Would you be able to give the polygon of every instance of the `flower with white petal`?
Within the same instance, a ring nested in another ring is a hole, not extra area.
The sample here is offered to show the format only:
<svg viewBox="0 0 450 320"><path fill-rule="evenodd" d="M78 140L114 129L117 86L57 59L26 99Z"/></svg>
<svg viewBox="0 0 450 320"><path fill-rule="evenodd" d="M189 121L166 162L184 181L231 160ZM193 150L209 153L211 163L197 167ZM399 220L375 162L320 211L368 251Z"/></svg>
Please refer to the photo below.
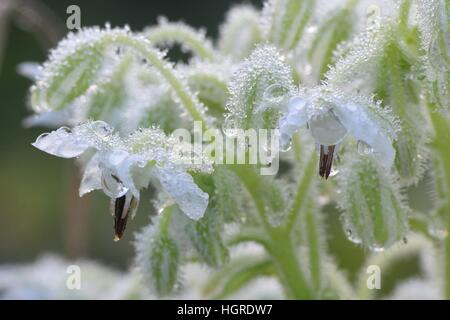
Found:
<svg viewBox="0 0 450 320"><path fill-rule="evenodd" d="M320 157L319 174L326 179L329 177L336 148L348 134L357 140L360 151L367 154L372 153L382 166L390 169L395 159L395 150L392 144L395 138L398 125L397 121L391 113L390 109L362 96L339 93L339 90L331 90L322 87L318 87L291 98L287 105L286 111L279 120L280 142L282 147L290 143L292 136L300 127L307 126L310 130L312 136L320 147Z"/></svg>
<svg viewBox="0 0 450 320"><path fill-rule="evenodd" d="M37 148L50 154L65 158L72 158L80 156L89 150L94 150L94 154L86 165L79 192L81 196L93 190L102 189L112 200L115 225L116 239L120 239L126 226L127 218L135 214L139 200L140 189L147 187L150 181L155 181L172 200L177 203L181 210L192 219L197 220L202 217L208 205L208 195L197 186L187 170L200 170L207 171L211 170L211 165L204 159L192 159L200 155L192 154L190 145L180 143L174 138L166 136L160 129L150 128L139 130L125 139L114 133L112 129L103 121L90 121L70 129L63 127L55 131L41 135L32 145Z"/></svg>

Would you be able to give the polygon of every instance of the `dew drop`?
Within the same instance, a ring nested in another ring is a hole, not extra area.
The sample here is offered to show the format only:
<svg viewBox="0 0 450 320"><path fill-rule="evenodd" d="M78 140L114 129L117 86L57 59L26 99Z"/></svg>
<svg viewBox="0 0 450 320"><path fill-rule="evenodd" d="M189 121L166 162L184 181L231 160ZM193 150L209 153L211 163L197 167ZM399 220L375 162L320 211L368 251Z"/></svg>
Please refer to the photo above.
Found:
<svg viewBox="0 0 450 320"><path fill-rule="evenodd" d="M106 169L102 171L102 176L101 180L102 188L106 195L110 197L111 198L118 198L124 195L128 192L128 188L126 188L120 180L110 171Z"/></svg>
<svg viewBox="0 0 450 320"><path fill-rule="evenodd" d="M313 117L309 123L310 130L312 135L317 142L322 145L330 146L335 145L341 142L345 137L347 133L346 129L332 111L327 111L326 113L318 115Z"/></svg>
<svg viewBox="0 0 450 320"><path fill-rule="evenodd" d="M263 94L263 100L266 102L277 104L282 102L285 98L289 90L285 87L281 85L277 84L273 84L266 88L266 89Z"/></svg>
<svg viewBox="0 0 450 320"><path fill-rule="evenodd" d="M283 136L281 137L280 146L280 150L283 152L287 152L291 150L292 146L292 138L288 136Z"/></svg>
<svg viewBox="0 0 450 320"><path fill-rule="evenodd" d="M349 241L353 242L355 244L359 244L363 241L360 238L356 236L352 230L353 229L348 228L347 230L346 228L346 235Z"/></svg>
<svg viewBox="0 0 450 320"><path fill-rule="evenodd" d="M95 132L97 134L102 137L106 137L112 133L113 131L112 127L111 127L106 123L102 121L96 121L94 122L93 122L91 127Z"/></svg>
<svg viewBox="0 0 450 320"><path fill-rule="evenodd" d="M357 152L361 155L368 155L372 154L374 150L373 149L370 145L365 142L361 140L358 140L357 145Z"/></svg>
<svg viewBox="0 0 450 320"><path fill-rule="evenodd" d="M224 120L222 127L222 129L225 135L230 138L234 138L237 137L239 129L239 121L236 116L232 115L228 115Z"/></svg>

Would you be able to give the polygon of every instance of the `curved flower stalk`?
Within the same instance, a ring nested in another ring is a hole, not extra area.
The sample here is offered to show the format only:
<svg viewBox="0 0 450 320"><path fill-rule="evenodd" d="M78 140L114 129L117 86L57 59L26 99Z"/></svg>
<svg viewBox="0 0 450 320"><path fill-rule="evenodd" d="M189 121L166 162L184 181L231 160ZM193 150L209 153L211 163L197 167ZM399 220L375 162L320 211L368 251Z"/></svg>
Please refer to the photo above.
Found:
<svg viewBox="0 0 450 320"><path fill-rule="evenodd" d="M199 101L207 107L207 113L213 117L215 122L220 124L223 120L223 116L226 104L229 97L229 90L227 85L236 69L236 65L230 61L226 59L220 63L215 63L200 61L195 61L187 66L180 65L178 69L182 75L186 78L189 86L192 91L197 93Z"/></svg>
<svg viewBox="0 0 450 320"><path fill-rule="evenodd" d="M296 68L304 85L317 85L323 78L330 65L334 63L334 53L338 46L349 39L355 28L354 21L356 17L354 12L357 0L351 0L341 4L332 3L331 8L323 9L328 5L324 3L317 4L321 11L326 11L315 14L320 17L313 17L314 24L306 29L304 38L299 44L294 52L294 56Z"/></svg>
<svg viewBox="0 0 450 320"><path fill-rule="evenodd" d="M228 113L225 118L224 127L225 134L232 136L236 133L235 129L264 128L269 129L275 127L278 116L277 108L294 88L290 68L285 64L283 56L280 55L275 47L268 45L259 45L251 54L240 66L233 77L229 86L230 98L226 106Z"/></svg>
<svg viewBox="0 0 450 320"><path fill-rule="evenodd" d="M267 39L272 43L278 46L279 48L288 50L295 48L298 44L302 36L313 11L316 2L312 0L270 0L265 3L263 11L263 24Z"/></svg>
<svg viewBox="0 0 450 320"><path fill-rule="evenodd" d="M188 52L192 52L196 56L201 59L210 61L215 59L217 55L214 51L212 44L206 37L204 30L197 31L189 26L179 22L177 23L170 22L165 18L161 17L158 21L158 25L144 30L144 36L150 40L155 45L171 46L177 43L181 45L182 49Z"/></svg>
<svg viewBox="0 0 450 320"><path fill-rule="evenodd" d="M398 125L395 118L388 108L382 108L380 104L362 96L341 94L329 87L319 87L305 91L298 96L291 98L287 105L285 113L280 117L279 124L280 136L282 149L291 144L292 136L300 127L308 126L314 139L320 147L320 155L319 174L327 180L330 175L334 156L338 146L348 134L358 141L359 147L363 153L373 153L378 160L385 168L390 169L394 161L395 151L392 144L395 138Z"/></svg>
<svg viewBox="0 0 450 320"><path fill-rule="evenodd" d="M218 44L219 49L223 54L231 56L233 60L238 61L247 57L255 47L255 45L261 42L263 37L260 22L260 12L248 5L241 5L234 7L228 12L224 23L220 28L220 32Z"/></svg>
<svg viewBox="0 0 450 320"><path fill-rule="evenodd" d="M31 90L31 107L39 114L52 112L45 117L69 118L73 124L86 120L89 116L92 101L89 96L103 90L97 86L102 83L111 86L110 81L114 83L117 72L121 75L120 79L130 80L129 73L143 82L143 76L139 74L139 70L129 70L139 62L144 64L150 70L149 72L158 75L154 78L160 84L162 79L170 91L170 97L175 104L181 105L187 117L196 120L206 122L205 109L192 92L183 78L179 76L173 66L164 60L164 54L153 48L146 38L132 34L128 29L112 29L107 25L105 29L93 28L84 29L75 34L69 34L52 52L49 59L42 67L42 71ZM121 67L130 56L134 60L120 73ZM110 99L107 94L100 99ZM145 89L145 82L138 87ZM110 108L110 103L104 103L105 107ZM132 91L131 93L135 98L139 96Z"/></svg>
<svg viewBox="0 0 450 320"><path fill-rule="evenodd" d="M186 156L189 146L179 145L172 139L168 138L158 129L145 129L137 131L126 139L119 138L105 122L97 121L83 124L70 129L64 127L52 132L41 135L33 145L37 148L50 154L65 158L72 158L80 156L90 149L94 149L95 153L86 166L80 188L80 196L96 189L101 189L112 199L115 222L115 239L119 240L123 235L128 217L133 217L136 211L140 196L139 190L147 187L151 179L155 179L161 187L178 205L183 212L191 218L196 220L202 217L208 204L208 195L199 188L186 170L191 169L197 169L210 170L209 165L196 165L192 163L204 163L204 159L190 159L190 153Z"/></svg>

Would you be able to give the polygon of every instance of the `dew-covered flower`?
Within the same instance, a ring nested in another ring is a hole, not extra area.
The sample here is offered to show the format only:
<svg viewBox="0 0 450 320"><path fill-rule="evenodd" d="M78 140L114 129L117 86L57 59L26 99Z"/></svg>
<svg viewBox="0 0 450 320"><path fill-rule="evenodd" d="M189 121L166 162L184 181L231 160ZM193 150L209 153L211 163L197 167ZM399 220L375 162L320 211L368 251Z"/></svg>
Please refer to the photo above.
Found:
<svg viewBox="0 0 450 320"><path fill-rule="evenodd" d="M82 180L79 191L81 196L93 190L100 189L112 199L112 212L114 216L116 239L120 239L125 229L126 223L129 216L133 217L138 205L140 194L140 189L147 187L151 181L157 184L180 208L190 218L196 220L202 217L208 205L208 194L202 191L194 182L192 177L186 170L196 170L209 171L212 167L203 157L193 153L189 144L181 143L173 137L167 137L160 129L150 128L138 130L126 138L119 137L107 123L100 121L89 121L71 129L64 127L50 133L44 133L32 144L37 148L50 154L65 158L73 158L86 154L86 156L92 155L85 166Z"/></svg>
<svg viewBox="0 0 450 320"><path fill-rule="evenodd" d="M292 136L300 127L307 126L316 142L320 147L320 155L319 174L326 179L330 176L333 158L338 146L348 134L354 137L358 142L358 149L361 153L374 155L384 167L388 168L392 166L395 156L395 151L392 144L395 137L398 124L396 120L391 114L390 109L359 95L348 95L335 90L330 90L321 86L301 93L291 98L287 104L285 112L279 119L280 141L282 149L287 149L286 146L290 144Z"/></svg>

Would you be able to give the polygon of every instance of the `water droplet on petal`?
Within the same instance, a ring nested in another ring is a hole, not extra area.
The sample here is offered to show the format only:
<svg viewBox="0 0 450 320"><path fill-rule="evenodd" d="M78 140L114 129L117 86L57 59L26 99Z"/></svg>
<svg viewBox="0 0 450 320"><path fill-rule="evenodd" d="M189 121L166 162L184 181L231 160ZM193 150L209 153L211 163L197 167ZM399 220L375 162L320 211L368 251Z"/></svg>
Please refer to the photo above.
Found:
<svg viewBox="0 0 450 320"><path fill-rule="evenodd" d="M291 137L286 135L282 135L281 137L280 144L280 150L283 152L289 152L292 147L292 139Z"/></svg>
<svg viewBox="0 0 450 320"><path fill-rule="evenodd" d="M365 142L361 140L358 140L357 145L357 152L361 155L369 155L373 153L374 151L372 147L368 144Z"/></svg>
<svg viewBox="0 0 450 320"><path fill-rule="evenodd" d="M32 145L37 148L43 151L53 155L65 158L71 158L76 157L83 153L89 146L88 142L83 139L81 139L72 133L70 129L65 127L62 127L57 130L50 133L45 133L40 135L37 139Z"/></svg>
<svg viewBox="0 0 450 320"><path fill-rule="evenodd" d="M106 137L112 133L113 131L112 127L110 126L106 123L102 121L96 121L91 124L92 131L93 130L99 135L102 137Z"/></svg>
<svg viewBox="0 0 450 320"><path fill-rule="evenodd" d="M265 102L269 102L274 104L278 104L282 102L286 97L286 95L289 91L287 88L281 85L277 84L273 84L266 88L266 89L263 94L263 99Z"/></svg>
<svg viewBox="0 0 450 320"><path fill-rule="evenodd" d="M323 114L320 114L313 117L309 123L311 133L314 138L318 143L322 145L329 146L335 145L341 142L345 137L347 133L347 129L343 126L339 120L332 111L328 111Z"/></svg>
<svg viewBox="0 0 450 320"><path fill-rule="evenodd" d="M117 198L121 197L127 193L128 192L128 188L126 188L120 179L109 170L105 169L102 172L102 178L101 180L102 188L105 194L111 198Z"/></svg>
<svg viewBox="0 0 450 320"><path fill-rule="evenodd" d="M228 115L224 120L223 124L222 129L224 133L227 137L232 138L236 137L238 135L239 127L239 121L236 116L232 115Z"/></svg>

